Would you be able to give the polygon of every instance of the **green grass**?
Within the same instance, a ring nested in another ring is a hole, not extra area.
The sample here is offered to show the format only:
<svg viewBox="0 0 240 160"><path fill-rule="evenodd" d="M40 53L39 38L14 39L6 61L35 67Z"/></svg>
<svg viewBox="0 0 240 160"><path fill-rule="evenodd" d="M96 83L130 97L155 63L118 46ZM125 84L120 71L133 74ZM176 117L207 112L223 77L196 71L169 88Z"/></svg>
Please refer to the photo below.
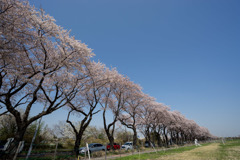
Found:
<svg viewBox="0 0 240 160"><path fill-rule="evenodd" d="M140 154L140 157L139 154L128 156L120 158L117 158L117 160L119 159L124 160L132 160L139 159L143 160L148 159L155 159L161 156L171 154L181 153L182 152L191 150L197 147L194 146L185 146L187 147L182 147L178 148L170 149L163 151L159 151L156 153L157 152L146 153ZM207 145L206 143L205 145Z"/></svg>
<svg viewBox="0 0 240 160"><path fill-rule="evenodd" d="M205 159L214 160L240 160L240 139L238 140L229 140L225 142L225 145L220 141L216 143L208 143L204 144L203 143L201 147L191 146L185 146L177 148L173 148L162 150L157 152L145 153L138 155L140 154L131 155L119 158L116 159L119 160L117 159L125 160L134 160L139 159L143 160L150 159L162 159L166 158L165 156L178 160L180 155L184 155L180 153L184 153L185 157L184 159L192 160L193 158L194 157L198 159L205 160ZM56 157L56 159L61 160L65 160L74 158L74 155L70 156L70 155L60 155ZM50 157L32 158L32 160L48 160L53 159L53 156ZM115 151L108 153L108 155L116 155L120 152L118 151ZM121 153L122 155L127 153L122 152ZM186 151L190 151L191 152L186 152ZM95 156L98 157L100 156Z"/></svg>
<svg viewBox="0 0 240 160"><path fill-rule="evenodd" d="M228 159L234 159L239 160L240 158L240 140L230 140L225 142L225 146L222 142L220 145L218 152L217 159L225 160Z"/></svg>
<svg viewBox="0 0 240 160"><path fill-rule="evenodd" d="M231 141L227 141L226 140L225 145L220 142L216 143L208 143L202 145L201 147L207 146L210 144L211 144L212 147L215 144L216 148L212 150L207 150L203 148L203 150L199 148L200 149L195 150L188 155L192 155L194 157L199 157L199 159L203 159L220 160L240 160L240 140L233 140ZM166 155L173 157L174 159L178 159L178 154L197 148L196 146L186 146L188 147L183 147L172 149L171 149L164 151L155 152L140 154L140 156L137 154L128 156L120 158L117 159L126 160L132 160L139 159L143 160L148 159L157 159L163 156L168 156ZM188 157L188 159L191 159L191 157Z"/></svg>

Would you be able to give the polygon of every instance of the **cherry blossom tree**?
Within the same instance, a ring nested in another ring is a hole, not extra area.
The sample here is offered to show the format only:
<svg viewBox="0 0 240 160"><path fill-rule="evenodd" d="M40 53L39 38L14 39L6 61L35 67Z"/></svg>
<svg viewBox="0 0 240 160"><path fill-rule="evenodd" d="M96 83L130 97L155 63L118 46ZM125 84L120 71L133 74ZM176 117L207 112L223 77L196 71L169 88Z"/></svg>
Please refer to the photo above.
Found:
<svg viewBox="0 0 240 160"><path fill-rule="evenodd" d="M125 105L124 104L123 111L124 111L119 118L122 124L128 128L133 130L133 146L136 146L137 142L137 128L139 124L140 126L141 119L140 121L141 108L144 104L146 100L149 97L141 91L141 87L138 85L134 84L133 88L132 86L131 88L131 92L128 92L129 95Z"/></svg>
<svg viewBox="0 0 240 160"><path fill-rule="evenodd" d="M69 125L64 121L59 121L58 123L54 125L53 130L55 135L59 138L69 139L73 139L75 138L75 134L71 126ZM77 126L78 125L77 123L79 122L76 122L76 124L73 124Z"/></svg>
<svg viewBox="0 0 240 160"><path fill-rule="evenodd" d="M145 137L146 141L151 141L151 129L154 122L154 112L155 112L153 103L155 103L155 99L153 97L147 96L144 100L144 102L141 108L140 107L139 119L139 123L138 128Z"/></svg>
<svg viewBox="0 0 240 160"><path fill-rule="evenodd" d="M50 16L46 14L42 11L38 11L29 5L26 1L10 0L1 0L0 7L0 50L0 101L2 114L9 112L14 116L17 124L17 130L14 141L8 151L10 156L11 154L16 148L18 142L22 140L27 127L33 122L45 115L49 114L67 104L68 101L74 98L73 94L80 82L86 76L81 72L89 62L90 64L90 59L93 55L92 51L85 44L81 43L70 36L68 31L55 24L55 20ZM30 117L30 113L33 107L40 107L45 108L37 114ZM20 113L19 108L24 112Z"/></svg>
<svg viewBox="0 0 240 160"><path fill-rule="evenodd" d="M120 116L127 98L128 98L129 94L127 94L131 89L134 84L126 77L120 74L114 69L109 73L109 83L104 87L104 91L102 97L101 104L103 111L103 122L105 131L107 136L110 143L111 148L113 148L114 140L114 133L117 120L118 122L119 116ZM106 114L109 109L113 115L113 117L112 122L108 117L107 119Z"/></svg>
<svg viewBox="0 0 240 160"><path fill-rule="evenodd" d="M180 138L182 139L183 134L182 131L183 129L182 128L184 127L186 118L179 112L177 111L173 111L171 112L172 116L172 122L170 126L169 127L171 135L171 139L177 144L180 144L180 142L183 143L183 141L184 140L180 140Z"/></svg>
<svg viewBox="0 0 240 160"><path fill-rule="evenodd" d="M155 102L154 104L153 102L154 108L153 125L153 130L157 139L157 142L158 146L162 146L164 142L167 147L168 142L168 138L166 134L166 130L167 126L169 123L169 119L170 117L169 112L170 108L167 106L161 103Z"/></svg>
<svg viewBox="0 0 240 160"><path fill-rule="evenodd" d="M77 90L74 95L74 99L68 99L67 103L70 109L69 113L68 114L66 122L71 126L73 131L75 135L75 141L74 150L77 157L79 153L79 148L84 132L89 125L94 115L98 113L101 110L97 110L97 106L101 99L102 93L103 95L103 90L104 86L108 83L108 79L107 75L108 69L101 63L92 62L90 65L86 65L85 69L84 69L83 73L88 77L84 79L84 83L80 83L80 84ZM71 121L70 117L72 114L76 114L81 119L80 123L76 125Z"/></svg>

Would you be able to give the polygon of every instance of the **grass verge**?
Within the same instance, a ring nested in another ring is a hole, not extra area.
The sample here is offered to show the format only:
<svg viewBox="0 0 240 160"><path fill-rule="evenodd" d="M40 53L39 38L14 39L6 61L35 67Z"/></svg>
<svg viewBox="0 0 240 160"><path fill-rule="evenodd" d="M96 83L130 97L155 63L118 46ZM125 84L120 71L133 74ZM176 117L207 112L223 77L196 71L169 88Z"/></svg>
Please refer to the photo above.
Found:
<svg viewBox="0 0 240 160"><path fill-rule="evenodd" d="M225 144L221 143L219 146L218 155L217 154L217 159L224 160L239 160L240 158L240 141L239 139L237 140L230 140L225 142Z"/></svg>
<svg viewBox="0 0 240 160"><path fill-rule="evenodd" d="M172 154L175 154L180 153L186 151L192 150L193 149L197 147L193 146L187 146L185 147L181 147L172 149L162 150L157 152L145 153L139 155L139 154L132 155L124 157L118 158L116 159L119 160L117 159L126 160L132 160L139 159L143 160L148 159L155 159L161 156ZM208 144L203 144L206 145Z"/></svg>

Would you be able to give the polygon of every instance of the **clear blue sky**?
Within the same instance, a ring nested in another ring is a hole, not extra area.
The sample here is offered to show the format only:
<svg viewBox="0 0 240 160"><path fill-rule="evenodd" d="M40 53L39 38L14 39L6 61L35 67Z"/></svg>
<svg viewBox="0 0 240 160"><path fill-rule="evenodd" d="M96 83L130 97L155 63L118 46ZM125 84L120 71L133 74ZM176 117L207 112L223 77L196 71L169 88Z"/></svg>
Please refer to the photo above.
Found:
<svg viewBox="0 0 240 160"><path fill-rule="evenodd" d="M66 29L72 29L70 33L93 49L96 55L95 60L99 60L104 63L109 67L116 67L120 73L128 76L133 81L139 84L144 88L144 92L156 98L158 102L164 103L170 106L173 110L178 110L188 118L196 121L199 125L207 127L212 134L219 136L235 136L240 135L240 21L240 0L30 0L30 4L34 4L37 8L41 7L57 20L57 24L62 26ZM62 118L65 111L62 110L54 113L54 117L46 116L44 121L52 125ZM103 123L99 119L101 115L100 113L91 125L100 125Z"/></svg>

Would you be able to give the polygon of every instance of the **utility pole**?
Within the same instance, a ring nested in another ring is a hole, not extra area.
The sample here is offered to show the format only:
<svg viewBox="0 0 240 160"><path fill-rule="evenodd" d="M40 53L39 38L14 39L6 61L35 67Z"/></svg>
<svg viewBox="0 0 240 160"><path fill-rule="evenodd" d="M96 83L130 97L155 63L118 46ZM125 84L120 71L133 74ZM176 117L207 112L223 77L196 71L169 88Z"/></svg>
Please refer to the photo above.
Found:
<svg viewBox="0 0 240 160"><path fill-rule="evenodd" d="M42 116L39 120L35 130L34 135L31 142L27 155L25 160L29 160L28 159L31 153L33 144L34 142L38 131L41 123L42 118ZM44 106L43 111L45 110L47 103L47 101L46 101Z"/></svg>

